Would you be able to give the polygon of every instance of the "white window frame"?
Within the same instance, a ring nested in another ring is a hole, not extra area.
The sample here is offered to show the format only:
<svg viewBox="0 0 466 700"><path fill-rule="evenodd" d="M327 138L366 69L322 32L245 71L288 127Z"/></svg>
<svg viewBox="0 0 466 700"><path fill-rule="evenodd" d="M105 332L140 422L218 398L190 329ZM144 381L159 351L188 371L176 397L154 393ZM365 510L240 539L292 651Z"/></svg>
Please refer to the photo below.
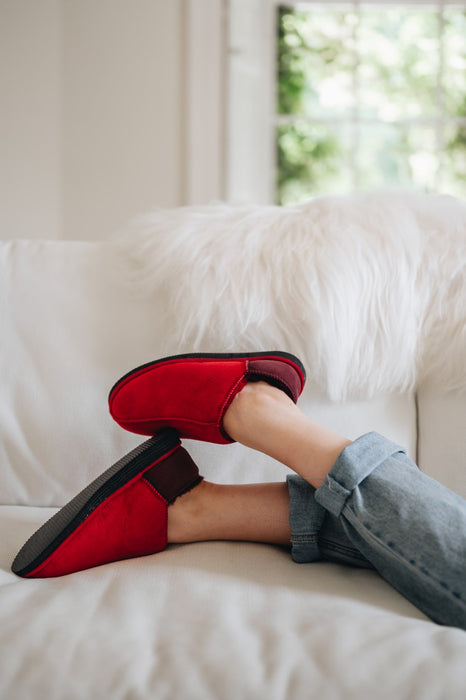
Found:
<svg viewBox="0 0 466 700"><path fill-rule="evenodd" d="M228 106L225 192L227 201L236 204L275 204L276 157L275 132L278 124L292 121L289 116L276 114L276 12L279 5L310 7L313 0L300 2L283 0L228 0L228 63L227 67L228 81ZM410 0L406 3L401 3L397 0L373 0L369 2L359 2L353 2L356 8L366 5L403 5L433 6L440 11L447 5L466 6L465 2L449 3L445 0ZM436 120L438 146L442 141L441 134L444 122ZM325 3L315 0L315 4L349 4L336 0L329 0ZM421 123L421 119L412 121Z"/></svg>
<svg viewBox="0 0 466 700"><path fill-rule="evenodd" d="M275 110L275 22L277 2L273 0L228 0L228 48L227 101L228 107L226 163L226 200L236 205L259 204L272 204L274 200L275 182L275 130L272 116Z"/></svg>

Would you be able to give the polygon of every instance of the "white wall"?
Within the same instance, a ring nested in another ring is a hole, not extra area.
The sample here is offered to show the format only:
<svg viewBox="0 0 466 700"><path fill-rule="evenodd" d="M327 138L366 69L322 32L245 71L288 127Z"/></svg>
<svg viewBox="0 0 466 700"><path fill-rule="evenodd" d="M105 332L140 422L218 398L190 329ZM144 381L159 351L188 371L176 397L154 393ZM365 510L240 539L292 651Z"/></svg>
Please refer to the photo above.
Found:
<svg viewBox="0 0 466 700"><path fill-rule="evenodd" d="M51 238L88 239L105 238L140 213L157 206L168 207L211 200L221 196L220 176L222 97L219 90L222 79L221 60L213 71L209 41L215 49L215 59L219 60L224 0L0 0L0 238Z"/></svg>
<svg viewBox="0 0 466 700"><path fill-rule="evenodd" d="M78 0L63 3L63 229L65 238L93 238L106 235L124 224L131 216L154 206L176 206L182 202L182 123L183 103L182 78L182 16L180 0Z"/></svg>
<svg viewBox="0 0 466 700"><path fill-rule="evenodd" d="M61 111L60 97L61 75L60 45L61 33L60 0L0 0L0 238L36 237L55 238L60 235L61 217L60 195L61 171L60 133Z"/></svg>

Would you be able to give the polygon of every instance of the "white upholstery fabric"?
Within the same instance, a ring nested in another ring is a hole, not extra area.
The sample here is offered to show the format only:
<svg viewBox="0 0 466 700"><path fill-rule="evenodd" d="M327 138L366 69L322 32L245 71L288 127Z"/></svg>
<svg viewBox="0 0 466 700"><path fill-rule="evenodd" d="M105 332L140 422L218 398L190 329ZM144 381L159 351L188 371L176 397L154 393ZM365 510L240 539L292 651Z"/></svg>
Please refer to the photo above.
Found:
<svg viewBox="0 0 466 700"><path fill-rule="evenodd" d="M44 242L17 242L0 244L0 267L2 335L0 401L0 458L2 466L1 503L60 505L102 469L102 463L113 462L138 441L116 429L108 416L106 396L112 382L120 373L148 357L144 352L157 330L144 324L144 304L131 304L120 291L115 259L111 257L111 248L100 244Z"/></svg>
<svg viewBox="0 0 466 700"><path fill-rule="evenodd" d="M431 259L434 278L449 270L443 292L424 329L420 312L434 297L431 289L418 306L416 271L423 270L429 250L438 251L444 230L448 230L448 199L424 212L417 198L411 218L408 199L388 220L377 208L381 200L370 200L371 221L391 222L394 231L384 229L382 246L371 238L371 227L360 210L340 200L335 218L322 201L312 211L323 214L317 232L319 256L307 247L305 258L313 269L312 290L317 291L311 315L300 317L303 294L289 315L290 304L279 304L273 288L282 258L292 265L288 246L299 213L265 210L241 218L241 236L249 243L252 266L243 270L245 248L236 249L224 232L218 239L218 208L156 214L160 231L144 232L133 252L131 237L106 243L22 242L0 243L0 534L0 700L108 700L210 700L309 700L463 700L466 684L466 632L433 624L373 572L323 563L297 566L284 549L257 544L213 542L173 547L157 555L111 564L57 579L22 580L9 571L14 555L33 531L90 480L144 439L121 430L107 415L107 394L114 381L133 367L166 354L196 350L228 351L235 337L241 349L271 349L271 339L292 353L304 339L299 321L305 320L309 382L299 403L308 414L351 438L373 429L406 446L423 470L465 496L465 393L446 391L443 383L464 388L464 340L460 246L464 208L452 202L452 237L439 266ZM287 471L280 465L239 445L220 446L184 441L206 478L225 483L283 479ZM279 217L274 266L267 267L268 224L250 236L244 227L263 217ZM397 321L397 307L409 300L401 315L411 335L406 358L402 342L392 341L390 353L382 353L384 338ZM392 264L384 281L373 270L384 271L387 249L409 255L400 273ZM351 259L353 267L339 288L339 275L325 274L321 266L335 255L342 270ZM430 355L425 339L438 327L446 349L446 369L435 343ZM282 290L291 300L297 287L307 290L308 280L287 275ZM366 277L362 279L345 241L359 250ZM328 256L325 224L338 224ZM248 275L255 263L263 276L256 290ZM407 246L394 235L404 236L403 221L411 232ZM414 282L406 295L397 287L401 280ZM216 274L218 255L229 274ZM435 241L432 249L422 243L423 234ZM230 287L235 273L245 286ZM297 235L302 244L306 234L300 223ZM437 371L437 384L423 380ZM203 319L201 310L210 309L212 316ZM413 377L421 380L416 397ZM345 394L345 377L353 389ZM449 316L449 291L454 309Z"/></svg>
<svg viewBox="0 0 466 700"><path fill-rule="evenodd" d="M242 543L206 543L173 547L157 555L113 564L57 579L24 581L7 572L11 556L23 539L53 511L22 507L0 508L0 531L11 531L7 544L3 539L1 555L0 698L19 700L43 698L135 700L185 698L192 700L235 700L242 698L285 700L305 700L316 697L352 700L461 700L466 684L466 632L434 625L373 572L326 564L294 565L286 551L270 546Z"/></svg>

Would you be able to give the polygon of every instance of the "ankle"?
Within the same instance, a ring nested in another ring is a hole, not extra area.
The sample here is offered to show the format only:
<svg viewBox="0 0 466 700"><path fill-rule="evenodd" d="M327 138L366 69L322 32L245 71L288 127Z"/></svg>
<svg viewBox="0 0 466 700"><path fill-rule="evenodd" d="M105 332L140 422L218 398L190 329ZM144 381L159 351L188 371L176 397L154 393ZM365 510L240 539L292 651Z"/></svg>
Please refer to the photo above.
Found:
<svg viewBox="0 0 466 700"><path fill-rule="evenodd" d="M341 452L351 441L314 421L300 410L285 393L274 387L262 382L248 384L236 396L224 417L224 427L230 437L247 446L265 453L299 474L317 488L322 482Z"/></svg>
<svg viewBox="0 0 466 700"><path fill-rule="evenodd" d="M214 495L216 485L210 482L204 480L190 491L177 498L173 504L168 507L168 516L167 535L168 543L182 543L200 541L206 539L206 528L205 524L208 519L207 515L209 509L209 505Z"/></svg>
<svg viewBox="0 0 466 700"><path fill-rule="evenodd" d="M265 382L250 382L236 395L226 412L223 419L223 426L229 436L236 441L253 446L250 442L252 435L257 434L257 428L259 423L274 413L289 409L296 410L295 404L283 391Z"/></svg>
<svg viewBox="0 0 466 700"><path fill-rule="evenodd" d="M289 510L289 496L286 482L224 485L204 481L191 491L176 500L168 510L168 543L182 543L217 540L222 541L246 541L263 542L288 546L290 541Z"/></svg>

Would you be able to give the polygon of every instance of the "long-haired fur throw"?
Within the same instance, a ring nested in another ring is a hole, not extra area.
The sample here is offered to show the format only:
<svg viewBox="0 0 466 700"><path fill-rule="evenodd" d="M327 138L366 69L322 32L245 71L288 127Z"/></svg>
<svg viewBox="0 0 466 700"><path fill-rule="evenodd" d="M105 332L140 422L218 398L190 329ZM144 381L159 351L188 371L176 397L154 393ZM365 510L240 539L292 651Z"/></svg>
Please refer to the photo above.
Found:
<svg viewBox="0 0 466 700"><path fill-rule="evenodd" d="M133 278L142 294L163 300L166 324L165 347L167 352L248 350L254 348L287 350L299 355L306 363L309 379L334 400L392 390L406 390L431 374L448 389L466 387L466 205L452 197L402 192L382 192L364 195L319 197L302 206L237 208L223 205L156 211L145 216L119 239L125 255L133 260Z"/></svg>

